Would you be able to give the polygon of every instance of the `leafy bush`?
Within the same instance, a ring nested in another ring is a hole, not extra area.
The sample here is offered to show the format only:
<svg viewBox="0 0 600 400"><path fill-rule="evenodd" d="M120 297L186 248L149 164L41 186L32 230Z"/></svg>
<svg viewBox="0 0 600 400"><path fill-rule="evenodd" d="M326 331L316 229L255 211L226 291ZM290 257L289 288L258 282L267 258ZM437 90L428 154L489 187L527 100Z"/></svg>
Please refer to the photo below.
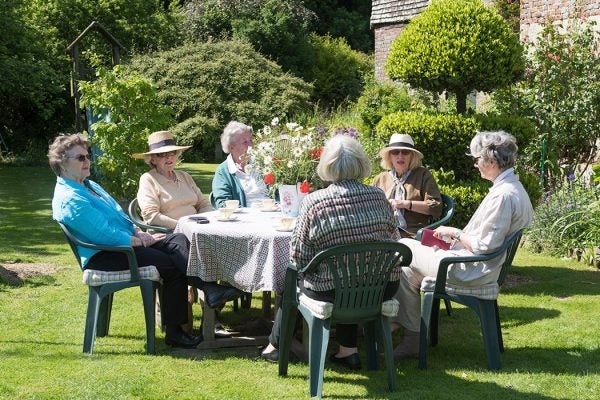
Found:
<svg viewBox="0 0 600 400"><path fill-rule="evenodd" d="M377 83L367 86L357 102L356 108L369 132L372 132L383 116L400 111L408 111L411 107L412 100L405 88L399 85L387 83Z"/></svg>
<svg viewBox="0 0 600 400"><path fill-rule="evenodd" d="M487 91L508 85L521 77L523 70L522 47L517 37L510 29L506 22L493 8L485 6L481 0L436 0L426 10L412 20L392 45L387 64L387 73L391 78L403 80L413 86L436 92L448 91L456 94L458 113L466 112L466 95L474 90Z"/></svg>
<svg viewBox="0 0 600 400"><path fill-rule="evenodd" d="M314 92L313 99L326 109L334 107L347 101L354 101L359 97L367 80L373 73L373 63L371 59L362 53L352 50L343 38L332 38L328 36L321 37L313 33L310 40L311 49L314 53L313 58L314 62L305 76L306 79L314 84Z"/></svg>
<svg viewBox="0 0 600 400"><path fill-rule="evenodd" d="M103 187L118 200L129 200L136 195L140 175L148 169L146 165L133 159L131 155L147 148L147 137L153 131L166 129L174 122L168 109L162 105L158 98L155 87L148 81L135 72L127 72L123 66L117 65L111 70L97 66L97 79L92 82L81 82L80 89L82 95L80 104L84 107L91 107L96 115L102 114L102 110L109 110L109 117L91 125L94 133L91 139L92 144L100 149L101 154L96 160L99 171L97 178Z"/></svg>
<svg viewBox="0 0 600 400"><path fill-rule="evenodd" d="M174 128L176 132L181 132L182 144L194 145L201 155L212 160L223 128L230 120L239 120L254 126L262 126L268 123L273 116L282 116L305 112L311 109L310 100L311 85L289 74L284 73L279 66L255 51L249 44L238 41L224 41L222 42L196 43L189 44L167 51L136 57L132 62L132 68L149 78L157 85L159 99L173 108L178 125Z"/></svg>
<svg viewBox="0 0 600 400"><path fill-rule="evenodd" d="M447 172L443 170L430 170L435 178L441 193L452 197L455 203L455 213L449 223L449 225L461 228L466 225L485 196L489 192L490 183L481 179L470 181L456 181L454 171Z"/></svg>
<svg viewBox="0 0 600 400"><path fill-rule="evenodd" d="M584 23L579 20L572 20L566 29L552 25L546 26L539 36L538 41L531 51L525 74L526 79L513 87L495 93L493 99L497 109L504 113L516 113L530 119L535 125L540 138L528 149L539 159L544 158L544 180L549 191L561 186L564 173L560 165L566 165L566 172L575 171L575 165L591 161L598 153L595 143L600 137L600 67L597 50L600 43L600 34L594 32L594 22Z"/></svg>

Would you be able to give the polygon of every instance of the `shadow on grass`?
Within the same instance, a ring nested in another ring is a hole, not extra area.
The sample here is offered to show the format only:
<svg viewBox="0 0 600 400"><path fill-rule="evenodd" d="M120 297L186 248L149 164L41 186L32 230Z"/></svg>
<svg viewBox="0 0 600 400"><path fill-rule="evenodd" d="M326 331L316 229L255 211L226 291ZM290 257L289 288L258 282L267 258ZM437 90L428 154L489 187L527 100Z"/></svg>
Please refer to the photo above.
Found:
<svg viewBox="0 0 600 400"><path fill-rule="evenodd" d="M511 268L510 273L519 276L529 277L532 281L501 290L500 299L503 293L512 293L526 295L538 295L541 293L551 296L563 298L576 295L597 295L600 291L600 271L591 269L587 270L582 270L567 268L533 265L529 266L520 266Z"/></svg>

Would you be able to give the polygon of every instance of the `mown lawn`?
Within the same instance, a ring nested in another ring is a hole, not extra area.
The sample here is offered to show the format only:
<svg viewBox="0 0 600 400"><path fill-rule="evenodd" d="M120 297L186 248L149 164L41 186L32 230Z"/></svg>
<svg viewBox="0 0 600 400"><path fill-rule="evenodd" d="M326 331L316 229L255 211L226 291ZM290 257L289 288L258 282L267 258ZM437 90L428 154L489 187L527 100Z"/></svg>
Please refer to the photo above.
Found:
<svg viewBox="0 0 600 400"><path fill-rule="evenodd" d="M87 290L81 283L81 274L58 227L51 219L50 205L55 178L47 167L2 167L0 171L0 265L6 267L13 263L41 263L59 267L55 274L30 277L19 287L0 282L0 398L13 399L97 398L138 399L184 398L207 399L307 398L307 366L301 363L290 366L289 378L278 378L276 365L254 360L256 351L221 350L205 353L174 351L162 343L163 334L157 330L157 356L144 355L144 327L139 293L133 289L119 294L115 300L110 336L96 339L95 353L91 356L82 354L82 346ZM504 289L500 301L506 351L502 356L503 369L499 372L487 372L485 354L474 313L456 305L454 316L441 315L440 345L429 352L429 369L421 372L413 359L396 365L397 392L387 393L385 370L350 372L326 366L324 392L325 398L456 399L600 399L600 272L582 264L530 253L520 248L510 277L514 285ZM205 193L210 193L210 179L216 165L186 165ZM221 317L226 324L233 324L242 317L228 308ZM251 316L259 315L259 301L254 301Z"/></svg>

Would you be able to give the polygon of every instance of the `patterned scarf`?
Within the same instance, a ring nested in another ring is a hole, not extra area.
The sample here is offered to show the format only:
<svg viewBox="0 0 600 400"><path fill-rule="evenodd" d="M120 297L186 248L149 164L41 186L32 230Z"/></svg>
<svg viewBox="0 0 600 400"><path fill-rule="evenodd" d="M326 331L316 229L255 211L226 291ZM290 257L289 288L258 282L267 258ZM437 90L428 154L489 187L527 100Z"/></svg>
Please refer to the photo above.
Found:
<svg viewBox="0 0 600 400"><path fill-rule="evenodd" d="M404 188L404 184L410 175L412 170L409 170L400 177L397 176L396 171L393 169L389 171L392 178L394 182L394 188L391 193L393 199L398 200L406 200L406 189ZM398 227L404 230L406 229L407 225L404 215L405 209L395 209L394 214L398 221Z"/></svg>

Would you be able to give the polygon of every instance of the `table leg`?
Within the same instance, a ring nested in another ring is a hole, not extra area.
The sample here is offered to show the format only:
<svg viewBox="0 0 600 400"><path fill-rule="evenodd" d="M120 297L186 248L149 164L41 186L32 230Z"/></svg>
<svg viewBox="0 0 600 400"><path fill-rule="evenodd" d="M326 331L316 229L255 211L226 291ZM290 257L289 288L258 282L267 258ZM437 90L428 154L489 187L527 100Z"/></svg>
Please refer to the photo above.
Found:
<svg viewBox="0 0 600 400"><path fill-rule="evenodd" d="M270 317L271 315L271 291L264 291L263 294L262 304L262 308L263 316L266 317Z"/></svg>

